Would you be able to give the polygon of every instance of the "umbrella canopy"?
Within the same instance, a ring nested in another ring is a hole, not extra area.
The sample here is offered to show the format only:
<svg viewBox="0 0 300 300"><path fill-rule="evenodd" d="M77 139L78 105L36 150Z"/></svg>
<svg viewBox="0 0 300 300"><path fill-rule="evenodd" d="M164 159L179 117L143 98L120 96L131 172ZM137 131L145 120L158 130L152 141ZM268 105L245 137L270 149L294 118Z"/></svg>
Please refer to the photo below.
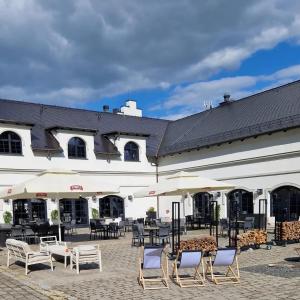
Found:
<svg viewBox="0 0 300 300"><path fill-rule="evenodd" d="M234 188L234 185L232 184L207 178L200 177L196 175L190 174L186 172L181 171L155 184L134 193L134 197L140 198L142 197L165 196L169 196L184 195L190 193L206 192L211 191L224 190Z"/></svg>
<svg viewBox="0 0 300 300"><path fill-rule="evenodd" d="M100 194L105 194L118 193L120 189L116 185L102 182L88 176L83 176L78 173L72 171L57 169L50 170L47 170L39 174L35 177L24 182L4 190L0 192L0 199L9 199L32 198L75 198Z"/></svg>

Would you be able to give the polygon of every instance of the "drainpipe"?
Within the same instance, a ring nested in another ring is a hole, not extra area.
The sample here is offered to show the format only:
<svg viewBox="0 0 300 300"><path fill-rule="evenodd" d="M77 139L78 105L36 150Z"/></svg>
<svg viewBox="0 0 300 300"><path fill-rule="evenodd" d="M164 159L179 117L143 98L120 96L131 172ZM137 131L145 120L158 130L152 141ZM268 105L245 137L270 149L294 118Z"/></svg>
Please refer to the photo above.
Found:
<svg viewBox="0 0 300 300"><path fill-rule="evenodd" d="M156 174L156 183L158 183L158 176L159 178L158 171L158 157L155 158ZM159 196L157 196L157 218L159 218Z"/></svg>

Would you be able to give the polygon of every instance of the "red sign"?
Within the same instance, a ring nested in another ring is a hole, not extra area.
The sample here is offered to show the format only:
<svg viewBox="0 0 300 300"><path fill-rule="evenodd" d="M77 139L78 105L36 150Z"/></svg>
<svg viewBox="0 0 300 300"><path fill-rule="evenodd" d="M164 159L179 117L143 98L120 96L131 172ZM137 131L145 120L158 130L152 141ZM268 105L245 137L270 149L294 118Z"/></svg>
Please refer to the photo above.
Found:
<svg viewBox="0 0 300 300"><path fill-rule="evenodd" d="M80 185L72 185L71 187L70 185L70 189L71 191L75 190L79 190L83 191L83 187Z"/></svg>
<svg viewBox="0 0 300 300"><path fill-rule="evenodd" d="M7 194L11 194L12 193L12 189L8 189Z"/></svg>
<svg viewBox="0 0 300 300"><path fill-rule="evenodd" d="M41 191L40 193L36 193L36 197L47 197L47 193L43 193Z"/></svg>
<svg viewBox="0 0 300 300"><path fill-rule="evenodd" d="M149 195L154 195L155 193L155 191L151 191L150 190Z"/></svg>

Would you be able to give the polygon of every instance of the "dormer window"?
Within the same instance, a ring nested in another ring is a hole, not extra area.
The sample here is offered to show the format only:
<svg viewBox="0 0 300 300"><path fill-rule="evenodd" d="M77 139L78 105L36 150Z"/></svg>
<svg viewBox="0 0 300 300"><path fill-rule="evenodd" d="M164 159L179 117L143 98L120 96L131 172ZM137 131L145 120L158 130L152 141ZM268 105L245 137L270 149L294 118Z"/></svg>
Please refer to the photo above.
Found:
<svg viewBox="0 0 300 300"><path fill-rule="evenodd" d="M124 160L127 161L139 161L139 148L137 144L133 142L129 142L125 145L124 150Z"/></svg>
<svg viewBox="0 0 300 300"><path fill-rule="evenodd" d="M71 158L86 158L86 146L84 140L78 137L74 137L70 139L68 145L68 157Z"/></svg>
<svg viewBox="0 0 300 300"><path fill-rule="evenodd" d="M0 136L0 153L13 154L22 154L22 144L21 139L19 135L11 131L4 131Z"/></svg>

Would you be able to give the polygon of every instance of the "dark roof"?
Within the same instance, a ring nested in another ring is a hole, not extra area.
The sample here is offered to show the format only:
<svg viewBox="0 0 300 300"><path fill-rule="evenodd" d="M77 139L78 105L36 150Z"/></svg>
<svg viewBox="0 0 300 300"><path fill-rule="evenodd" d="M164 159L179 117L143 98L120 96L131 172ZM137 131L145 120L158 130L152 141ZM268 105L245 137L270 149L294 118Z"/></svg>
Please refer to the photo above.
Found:
<svg viewBox="0 0 300 300"><path fill-rule="evenodd" d="M159 151L159 155L166 155L213 145L235 140L259 135L284 129L300 126L300 81L296 81L291 83L278 87L234 101L200 113L169 123L166 133Z"/></svg>
<svg viewBox="0 0 300 300"><path fill-rule="evenodd" d="M107 137L112 134L123 134L144 136L147 140L147 155L152 157L172 154L254 136L276 131L300 126L300 81L296 81L289 84L256 94L243 99L224 104L212 109L175 121L138 117L109 113L39 104L10 100L0 100L0 122L9 122L31 126L32 149L42 151L62 151L58 142L51 133L49 129L58 128L94 132L94 150L96 154L120 155L119 151Z"/></svg>
<svg viewBox="0 0 300 300"><path fill-rule="evenodd" d="M10 121L14 120L19 123L34 124L31 133L33 150L61 151L59 144L49 130L55 128L89 131L95 133L94 144L94 150L96 154L106 154L119 155L119 152L109 139L103 136L105 133L118 132L137 134L147 137L147 156L156 156L167 125L169 121L142 117L138 117L101 112L78 109L24 102L20 101L0 99L0 119Z"/></svg>

